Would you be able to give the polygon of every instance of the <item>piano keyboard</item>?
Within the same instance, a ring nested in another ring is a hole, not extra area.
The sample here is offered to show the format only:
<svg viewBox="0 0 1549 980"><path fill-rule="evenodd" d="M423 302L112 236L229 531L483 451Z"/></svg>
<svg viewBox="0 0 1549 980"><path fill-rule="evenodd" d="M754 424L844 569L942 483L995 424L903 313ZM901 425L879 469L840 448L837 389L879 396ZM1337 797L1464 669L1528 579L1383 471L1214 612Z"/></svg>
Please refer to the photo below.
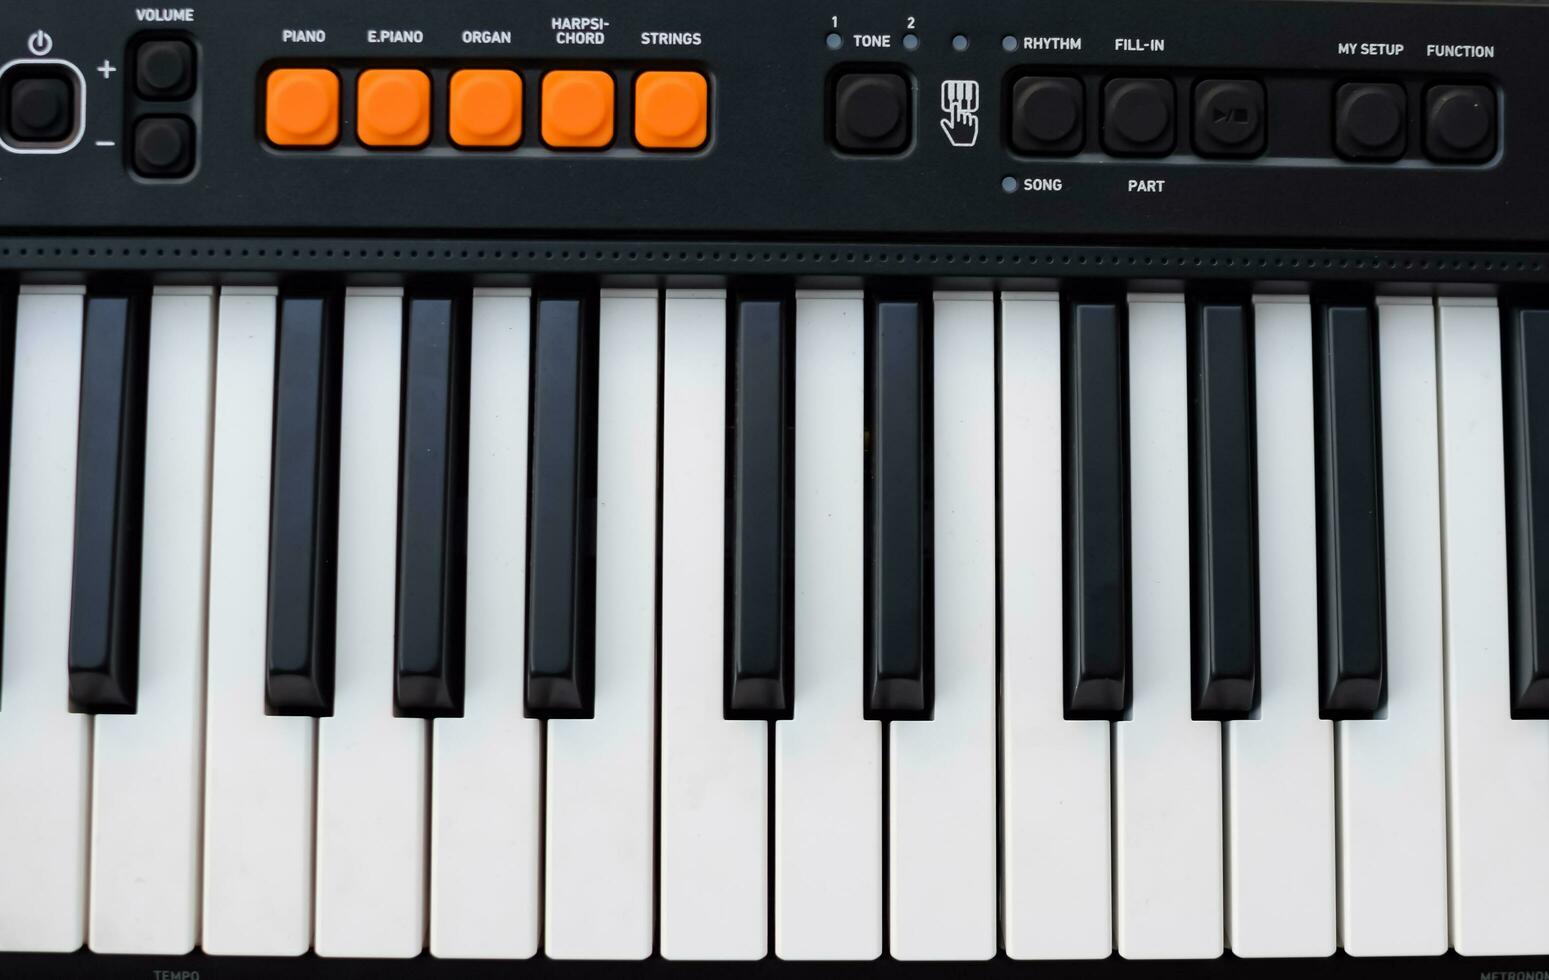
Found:
<svg viewBox="0 0 1549 980"><path fill-rule="evenodd" d="M106 0L0 2L0 980L402 980L775 978L882 980L1300 976L1549 980L1549 130L1544 111L1549 5L1511 0L974 0L548 2L381 0L134 6Z"/></svg>
<svg viewBox="0 0 1549 980"><path fill-rule="evenodd" d="M8 460L0 747L0 950L258 956L727 960L1215 959L1549 954L1549 718L1537 588L1549 575L1537 529L1549 408L1530 379L1549 367L1549 309L1462 293L1164 292L1114 282L1052 291L635 288L157 287L144 292L23 283L5 307Z"/></svg>

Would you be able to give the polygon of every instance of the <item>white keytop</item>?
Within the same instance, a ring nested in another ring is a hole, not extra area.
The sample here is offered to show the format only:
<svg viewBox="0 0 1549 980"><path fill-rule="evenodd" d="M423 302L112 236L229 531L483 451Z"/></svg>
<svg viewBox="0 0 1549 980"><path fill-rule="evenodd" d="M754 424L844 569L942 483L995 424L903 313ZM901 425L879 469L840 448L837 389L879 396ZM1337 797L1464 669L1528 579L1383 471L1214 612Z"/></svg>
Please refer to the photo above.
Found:
<svg viewBox="0 0 1549 980"><path fill-rule="evenodd" d="M88 754L92 717L68 711L67 670L84 290L79 287L23 286L17 301L10 479L4 607L3 684L0 688L0 833L0 951L72 952L84 944L87 896Z"/></svg>
<svg viewBox="0 0 1549 980"><path fill-rule="evenodd" d="M795 717L775 725L775 944L778 957L789 960L872 960L882 953L882 725L863 718L859 680L863 663L864 357L864 295L859 292L819 291L797 293L795 378L796 402L794 599Z"/></svg>
<svg viewBox="0 0 1549 980"><path fill-rule="evenodd" d="M97 716L94 723L90 917L89 945L95 952L175 955L189 952L198 941L200 795L202 786L208 498L214 374L214 299L212 289L167 287L156 290L151 307L144 471L144 504L137 714Z"/></svg>
<svg viewBox="0 0 1549 980"><path fill-rule="evenodd" d="M1189 479L1185 306L1181 295L1134 295L1129 305L1129 417L1133 663L1132 718L1115 724L1115 850L1117 947L1125 958L1212 958L1223 949L1221 736L1219 722L1196 722L1191 719Z"/></svg>
<svg viewBox="0 0 1549 980"><path fill-rule="evenodd" d="M401 289L349 289L345 303L339 449L339 500L334 715L318 721L316 917L315 949L320 956L409 957L420 953L425 932L425 894L428 722L393 715L400 389L404 303Z"/></svg>
<svg viewBox="0 0 1549 980"><path fill-rule="evenodd" d="M1430 297L1387 297L1378 302L1387 662L1387 714L1378 720L1339 721L1342 947L1354 956L1441 955L1448 947L1444 705L1443 700L1441 549L1438 457L1435 308Z"/></svg>
<svg viewBox="0 0 1549 980"><path fill-rule="evenodd" d="M539 940L541 788L541 722L523 717L525 592L530 292L526 289L475 290L472 306L469 437L467 591L464 717L434 720L431 811L430 950L434 956L521 959L535 955Z"/></svg>
<svg viewBox="0 0 1549 980"><path fill-rule="evenodd" d="M1549 720L1511 720L1509 709L1508 614L1504 502L1503 405L1499 314L1493 300L1440 299L1438 306L1444 578L1450 868L1451 946L1464 955L1549 954L1549 847L1545 846L1545 818L1549 813Z"/></svg>
<svg viewBox="0 0 1549 980"><path fill-rule="evenodd" d="M725 721L722 711L724 628L724 514L727 312L725 292L718 290L669 290L666 295L663 412L661 649L660 939L662 956L669 959L758 959L767 950L767 721Z"/></svg>
<svg viewBox="0 0 1549 980"><path fill-rule="evenodd" d="M210 542L206 714L203 917L202 950L215 955L301 955L311 946L312 921L315 720L307 717L272 717L265 714L263 681L266 656L268 552L277 296L272 288L228 287L221 291L218 314Z"/></svg>
<svg viewBox="0 0 1549 980"><path fill-rule="evenodd" d="M1259 296L1254 307L1261 702L1257 717L1225 723L1227 758L1227 854L1230 947L1242 957L1324 957L1336 951L1336 918L1333 723L1319 719L1315 475L1310 304L1305 296Z"/></svg>
<svg viewBox="0 0 1549 980"><path fill-rule="evenodd" d="M1001 298L1001 551L1002 677L1001 683L1003 936L1007 954L1014 959L1106 958L1113 949L1110 808L1110 723L1103 721L1066 721L1063 716L1063 498L1061 301L1056 293L1004 293Z"/></svg>
<svg viewBox="0 0 1549 980"><path fill-rule="evenodd" d="M655 642L657 461L658 295L655 290L604 290L599 306L597 560L594 718L556 719L547 722L547 806L545 864L545 954L553 958L642 959L651 956L654 937L655 829L656 647Z"/></svg>
<svg viewBox="0 0 1549 980"><path fill-rule="evenodd" d="M889 952L899 960L973 960L994 957L997 947L996 774L995 500L994 301L990 293L936 293L932 346L933 350L935 712L930 722L890 722Z"/></svg>

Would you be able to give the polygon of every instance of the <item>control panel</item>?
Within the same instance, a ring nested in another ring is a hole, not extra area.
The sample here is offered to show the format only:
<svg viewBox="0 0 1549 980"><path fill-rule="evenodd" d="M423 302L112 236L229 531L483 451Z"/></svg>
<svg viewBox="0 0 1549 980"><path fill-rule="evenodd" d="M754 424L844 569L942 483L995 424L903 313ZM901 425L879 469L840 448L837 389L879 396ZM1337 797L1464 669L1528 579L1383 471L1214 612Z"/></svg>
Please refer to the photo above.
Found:
<svg viewBox="0 0 1549 980"><path fill-rule="evenodd" d="M381 0L368 6L325 0L151 8L113 0L14 0L0 8L0 229L124 230L173 224L188 231L358 231L648 235L659 231L730 238L1066 241L1111 238L1172 242L1230 234L1244 240L1521 244L1549 242L1549 199L1540 176L1549 145L1540 52L1549 40L1549 5L1506 2L1308 2L1295 0L1050 0L1033 10L1019 0L870 0L729 4L715 0L652 4L599 0L583 8L476 0Z"/></svg>

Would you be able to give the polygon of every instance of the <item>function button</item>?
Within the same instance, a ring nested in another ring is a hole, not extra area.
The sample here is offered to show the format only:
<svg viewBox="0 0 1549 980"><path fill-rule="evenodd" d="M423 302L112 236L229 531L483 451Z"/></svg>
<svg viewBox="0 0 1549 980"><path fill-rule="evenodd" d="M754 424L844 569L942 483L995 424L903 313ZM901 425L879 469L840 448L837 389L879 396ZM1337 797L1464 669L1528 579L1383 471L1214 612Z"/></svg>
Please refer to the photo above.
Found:
<svg viewBox="0 0 1549 980"><path fill-rule="evenodd" d="M135 171L142 176L153 178L171 178L185 176L192 168L194 157L194 128L189 119L178 116L148 116L136 121L133 133L132 158Z"/></svg>
<svg viewBox="0 0 1549 980"><path fill-rule="evenodd" d="M268 76L266 86L266 136L272 144L285 147L328 146L337 139L339 128L339 79L333 72L324 68L275 69Z"/></svg>
<svg viewBox="0 0 1549 980"><path fill-rule="evenodd" d="M69 81L64 77L49 75L17 78L10 82L6 100L6 134L10 142L38 144L64 143L75 130L75 93Z"/></svg>
<svg viewBox="0 0 1549 980"><path fill-rule="evenodd" d="M1390 83L1346 83L1336 91L1335 116L1336 147L1340 155L1351 160L1391 161L1401 157L1406 147L1407 98L1403 87Z"/></svg>
<svg viewBox="0 0 1549 980"><path fill-rule="evenodd" d="M1487 160L1494 156L1497 147L1495 95L1489 86L1447 84L1430 87L1426 95L1425 147L1427 155L1437 162L1478 162Z"/></svg>
<svg viewBox="0 0 1549 980"><path fill-rule="evenodd" d="M1250 157L1259 155L1264 151L1266 139L1266 97L1263 85L1255 81L1231 80L1204 80L1195 87L1194 110L1194 144L1197 152L1204 157Z"/></svg>
<svg viewBox="0 0 1549 980"><path fill-rule="evenodd" d="M195 87L195 53L189 41L178 39L155 39L141 42L137 49L135 60L135 78L136 90L142 98L153 100L181 100L191 95Z"/></svg>
<svg viewBox="0 0 1549 980"><path fill-rule="evenodd" d="M416 147L425 143L430 134L430 80L426 72L409 69L376 69L362 72L357 82L357 137L363 145L378 147Z"/></svg>
<svg viewBox="0 0 1549 980"><path fill-rule="evenodd" d="M708 129L708 86L704 75L691 71L647 71L637 77L635 87L635 140L641 147L652 149L697 149L705 143Z"/></svg>
<svg viewBox="0 0 1549 980"><path fill-rule="evenodd" d="M1016 81L1012 89L1011 143L1017 151L1035 154L1068 154L1079 150L1084 142L1084 89L1079 79L1060 77L1025 77Z"/></svg>
<svg viewBox="0 0 1549 980"><path fill-rule="evenodd" d="M453 142L463 147L510 147L520 141L523 127L522 110L523 86L521 77L515 71L494 69L459 70L451 76L449 90L449 135Z"/></svg>
<svg viewBox="0 0 1549 980"><path fill-rule="evenodd" d="M542 86L542 138L548 146L560 148L601 148L611 143L614 135L615 93L613 77L608 72L591 70L558 70L544 74Z"/></svg>
<svg viewBox="0 0 1549 980"><path fill-rule="evenodd" d="M909 137L908 113L909 105L908 85L902 76L888 73L856 73L842 76L837 81L834 92L834 141L839 148L847 151L882 153L899 151L905 147Z"/></svg>
<svg viewBox="0 0 1549 980"><path fill-rule="evenodd" d="M1108 81L1104 91L1103 148L1114 155L1142 155L1157 156L1169 154L1175 146L1175 99L1172 83L1165 79L1147 78L1121 78Z"/></svg>

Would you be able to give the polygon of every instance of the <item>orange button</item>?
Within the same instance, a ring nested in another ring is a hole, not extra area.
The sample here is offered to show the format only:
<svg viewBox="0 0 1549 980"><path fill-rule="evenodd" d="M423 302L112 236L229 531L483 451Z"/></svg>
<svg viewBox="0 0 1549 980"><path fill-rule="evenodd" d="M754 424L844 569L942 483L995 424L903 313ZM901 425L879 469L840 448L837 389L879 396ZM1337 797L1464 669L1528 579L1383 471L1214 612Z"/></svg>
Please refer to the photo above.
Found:
<svg viewBox="0 0 1549 980"><path fill-rule="evenodd" d="M266 135L271 142L280 146L327 146L336 140L339 127L339 80L333 72L325 69L277 69L268 74L266 86Z"/></svg>
<svg viewBox="0 0 1549 980"><path fill-rule="evenodd" d="M597 148L608 145L613 140L614 118L614 85L612 77L606 71L551 71L543 77L541 129L544 142L553 147Z"/></svg>
<svg viewBox="0 0 1549 980"><path fill-rule="evenodd" d="M399 69L378 69L361 72L357 87L357 134L361 143L370 146L411 147L425 143L430 133L430 79L423 71Z"/></svg>
<svg viewBox="0 0 1549 980"><path fill-rule="evenodd" d="M522 132L522 79L516 72L507 70L462 70L452 74L449 90L449 135L457 145L475 147L511 147L520 140Z"/></svg>
<svg viewBox="0 0 1549 980"><path fill-rule="evenodd" d="M635 138L641 147L657 149L664 148L691 149L701 147L706 140L708 121L708 96L706 79L701 73L687 71L650 71L638 75L635 90Z"/></svg>

